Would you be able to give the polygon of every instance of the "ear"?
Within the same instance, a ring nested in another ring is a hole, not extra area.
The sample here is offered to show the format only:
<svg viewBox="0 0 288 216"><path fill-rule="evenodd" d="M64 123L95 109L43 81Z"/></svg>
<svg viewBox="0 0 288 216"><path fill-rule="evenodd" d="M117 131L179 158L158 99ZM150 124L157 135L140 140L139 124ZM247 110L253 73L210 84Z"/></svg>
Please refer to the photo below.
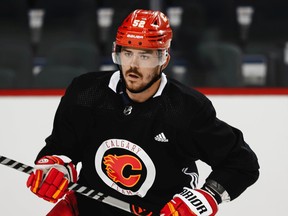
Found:
<svg viewBox="0 0 288 216"><path fill-rule="evenodd" d="M170 59L170 55L168 52L167 55L166 61L162 66L162 71L168 66Z"/></svg>

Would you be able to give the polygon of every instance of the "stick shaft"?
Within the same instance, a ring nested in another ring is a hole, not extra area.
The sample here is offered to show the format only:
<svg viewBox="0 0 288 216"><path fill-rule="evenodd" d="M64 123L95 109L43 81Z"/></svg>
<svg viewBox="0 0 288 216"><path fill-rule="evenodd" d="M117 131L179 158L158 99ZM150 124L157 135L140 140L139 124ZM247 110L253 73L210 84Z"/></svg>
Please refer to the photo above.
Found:
<svg viewBox="0 0 288 216"><path fill-rule="evenodd" d="M115 198L96 191L85 186L82 186L76 183L70 182L68 188L69 189L95 200L102 202L115 207L131 213L135 215L150 215L148 216L156 215L151 212L145 213L148 211L146 211L142 208ZM30 174L32 173L34 168L33 167L14 160L0 155L0 164L1 164L25 173Z"/></svg>

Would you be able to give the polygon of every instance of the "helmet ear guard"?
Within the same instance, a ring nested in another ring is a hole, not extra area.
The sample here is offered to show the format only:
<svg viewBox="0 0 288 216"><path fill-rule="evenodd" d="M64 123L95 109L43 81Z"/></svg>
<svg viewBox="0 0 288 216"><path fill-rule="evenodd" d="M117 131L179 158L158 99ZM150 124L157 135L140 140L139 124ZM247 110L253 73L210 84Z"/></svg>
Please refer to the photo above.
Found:
<svg viewBox="0 0 288 216"><path fill-rule="evenodd" d="M116 54L119 52L121 52L121 46L117 45L116 46L116 42L113 42L112 51L112 59L114 64L118 64L119 66L120 59L117 59L120 57Z"/></svg>
<svg viewBox="0 0 288 216"><path fill-rule="evenodd" d="M112 59L114 64L117 64L118 61L116 59L116 53L114 52L112 52Z"/></svg>

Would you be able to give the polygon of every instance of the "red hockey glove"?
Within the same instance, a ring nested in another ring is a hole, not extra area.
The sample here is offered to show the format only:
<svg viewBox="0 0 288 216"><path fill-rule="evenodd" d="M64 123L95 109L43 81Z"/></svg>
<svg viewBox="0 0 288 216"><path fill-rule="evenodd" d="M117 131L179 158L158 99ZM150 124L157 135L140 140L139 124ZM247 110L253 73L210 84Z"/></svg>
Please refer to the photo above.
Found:
<svg viewBox="0 0 288 216"><path fill-rule="evenodd" d="M35 172L30 174L26 184L29 189L30 186L30 190L38 196L46 200L54 203L58 201L58 199L62 198L67 191L67 189L69 182L77 182L77 172L74 166L70 161L70 163L66 163L60 158L56 156L44 156L36 162L35 168Z"/></svg>
<svg viewBox="0 0 288 216"><path fill-rule="evenodd" d="M167 203L161 211L159 216L213 216L217 213L218 209L218 205L216 201L212 195L205 191L200 189L192 190L194 189L187 188L185 187L182 193L178 194L175 195L172 200Z"/></svg>

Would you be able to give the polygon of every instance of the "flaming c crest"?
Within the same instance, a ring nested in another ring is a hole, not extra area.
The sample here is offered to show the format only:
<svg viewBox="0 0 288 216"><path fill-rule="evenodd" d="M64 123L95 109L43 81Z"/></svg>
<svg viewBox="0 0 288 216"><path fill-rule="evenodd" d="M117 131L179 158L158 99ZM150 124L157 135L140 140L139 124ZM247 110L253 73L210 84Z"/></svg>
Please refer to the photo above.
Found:
<svg viewBox="0 0 288 216"><path fill-rule="evenodd" d="M103 162L106 167L106 172L110 179L117 183L118 182L125 186L130 188L136 185L141 177L141 174L135 174L135 171L141 171L142 169L142 165L140 161L135 157L131 155L125 155L121 156L113 155L110 154L104 157L104 162ZM128 166L132 167L131 168L131 172L128 177L126 174L124 177L124 169Z"/></svg>

